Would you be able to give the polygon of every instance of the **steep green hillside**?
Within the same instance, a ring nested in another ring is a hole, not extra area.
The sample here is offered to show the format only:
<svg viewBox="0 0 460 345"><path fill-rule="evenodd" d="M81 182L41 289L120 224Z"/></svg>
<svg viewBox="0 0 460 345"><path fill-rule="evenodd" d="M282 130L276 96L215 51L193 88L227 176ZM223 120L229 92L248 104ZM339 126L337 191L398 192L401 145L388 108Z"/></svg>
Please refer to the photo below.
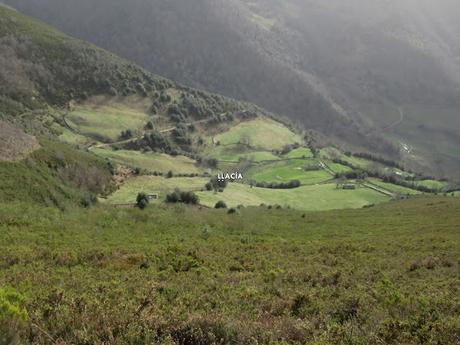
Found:
<svg viewBox="0 0 460 345"><path fill-rule="evenodd" d="M282 209L252 208L241 209L238 214L227 214L225 210L211 210L188 207L153 207L145 211L102 208L64 212L23 204L0 204L0 299L6 318L2 319L12 337L16 334L27 344L155 344L321 344L458 344L460 292L458 277L460 254L460 198L419 198L400 202L394 202L368 209L320 212L304 212ZM28 317L27 323L22 321L24 311ZM17 305L14 313L7 305Z"/></svg>
<svg viewBox="0 0 460 345"><path fill-rule="evenodd" d="M410 0L388 1L352 0L193 0L137 0L133 2L101 0L95 5L93 0L6 0L9 4L56 25L64 31L93 42L132 60L152 71L197 87L204 88L230 96L254 102L274 112L283 114L354 146L355 150L368 150L401 159L416 168L441 176L457 177L460 166L458 117L460 107L459 20L460 5L457 0ZM399 158L398 149L404 150ZM410 146L410 152L403 149Z"/></svg>
<svg viewBox="0 0 460 345"><path fill-rule="evenodd" d="M42 139L40 148L22 160L14 162L0 162L0 202L7 202L14 203L19 201L32 202L43 205L57 206L62 208L72 204L79 204L83 206L89 206L96 201L95 195L102 194L107 194L114 189L111 172L111 168L108 163L91 154L78 151L67 145L46 139Z"/></svg>

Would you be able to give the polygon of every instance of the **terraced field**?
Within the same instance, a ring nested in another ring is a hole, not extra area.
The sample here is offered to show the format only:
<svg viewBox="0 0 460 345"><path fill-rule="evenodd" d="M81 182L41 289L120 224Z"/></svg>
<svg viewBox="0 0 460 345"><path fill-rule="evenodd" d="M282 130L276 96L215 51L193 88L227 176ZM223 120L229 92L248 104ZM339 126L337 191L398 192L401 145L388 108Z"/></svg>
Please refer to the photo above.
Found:
<svg viewBox="0 0 460 345"><path fill-rule="evenodd" d="M390 200L390 198L373 190L366 188L359 188L355 190L346 191L341 189L337 189L335 184L327 184L311 186L304 186L294 189L282 190L278 189L252 188L247 185L235 183L230 183L223 193L205 192L199 192L197 193L200 198L200 203L212 207L220 200L224 201L229 207L235 207L239 205L252 206L256 206L261 204L274 205L289 206L296 209L313 211L320 210L327 210L349 208L360 208L366 205L381 203Z"/></svg>
<svg viewBox="0 0 460 345"><path fill-rule="evenodd" d="M313 158L313 154L312 154L311 150L305 147L301 147L291 151L283 157L292 159L295 158Z"/></svg>
<svg viewBox="0 0 460 345"><path fill-rule="evenodd" d="M67 121L69 125L80 133L86 136L102 141L114 141L118 140L122 131L129 129L133 131L137 130L141 131L143 127L150 118L142 108L134 107L130 104L110 102L112 103L90 103L82 105L78 105L67 117Z"/></svg>
<svg viewBox="0 0 460 345"><path fill-rule="evenodd" d="M253 120L241 123L233 127L229 130L214 137L214 141L218 142L222 145L229 145L241 143L244 143L253 148L260 150L266 150L270 151L276 149L281 149L284 145L299 143L303 142L302 138L298 135L295 134L285 126L268 118L258 118Z"/></svg>
<svg viewBox="0 0 460 345"><path fill-rule="evenodd" d="M397 185L389 183L387 183L375 178L371 178L370 177L369 182L388 191L394 193L405 194L414 195L419 194L421 193L416 190Z"/></svg>
<svg viewBox="0 0 460 345"><path fill-rule="evenodd" d="M113 150L109 148L93 148L91 151L98 155L109 159L116 163L126 165L135 168L140 168L151 172L155 172L167 173L169 170L176 174L182 174L199 173L203 171L197 166L195 161L185 156L172 156L164 154L154 153L142 153L137 151L119 150Z"/></svg>
<svg viewBox="0 0 460 345"><path fill-rule="evenodd" d="M254 162L259 162L268 161L279 160L280 158L269 151L255 151L248 149L248 147L244 145L234 144L236 145L219 146L215 146L210 149L206 152L209 157L217 159L224 162L238 162L239 160L244 158Z"/></svg>
<svg viewBox="0 0 460 345"><path fill-rule="evenodd" d="M173 191L175 188L179 188L184 191L198 191L204 188L205 185L210 179L197 177L193 178L185 177L181 177L167 178L159 176L139 176L130 179L118 190L109 197L105 202L112 204L120 204L135 203L137 194L141 192L149 194L155 194L159 192L160 200L164 200L165 195L169 192Z"/></svg>

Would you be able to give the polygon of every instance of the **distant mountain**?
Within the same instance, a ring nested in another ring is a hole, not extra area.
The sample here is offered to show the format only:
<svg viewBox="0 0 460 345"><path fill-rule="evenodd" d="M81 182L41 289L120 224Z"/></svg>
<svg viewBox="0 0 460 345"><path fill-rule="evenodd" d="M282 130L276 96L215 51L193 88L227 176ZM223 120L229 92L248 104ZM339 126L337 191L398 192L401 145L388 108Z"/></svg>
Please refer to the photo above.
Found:
<svg viewBox="0 0 460 345"><path fill-rule="evenodd" d="M152 71L187 84L253 102L346 142L356 148L382 152L393 157L399 156L395 145L402 149L403 158L411 164L441 174L455 174L460 166L459 110L460 106L460 47L458 39L460 28L457 18L460 8L455 0L427 1L404 0L396 2L359 0L338 1L298 0L275 1L271 0L193 0L135 0L127 2L120 0L81 1L61 0L8 0L7 3L25 12L39 17L78 37L84 38L134 61ZM392 146L382 136L392 141Z"/></svg>

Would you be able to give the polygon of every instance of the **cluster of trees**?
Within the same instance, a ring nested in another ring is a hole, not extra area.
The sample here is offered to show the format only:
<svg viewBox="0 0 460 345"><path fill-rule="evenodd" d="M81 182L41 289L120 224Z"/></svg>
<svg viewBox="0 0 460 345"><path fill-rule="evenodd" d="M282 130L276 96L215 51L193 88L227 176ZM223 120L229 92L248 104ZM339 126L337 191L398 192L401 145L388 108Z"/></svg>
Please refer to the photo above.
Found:
<svg viewBox="0 0 460 345"><path fill-rule="evenodd" d="M175 190L175 191L169 194L167 194L166 198L166 202L169 203L182 203L195 205L199 203L199 198L195 193L191 192L182 191L178 189Z"/></svg>
<svg viewBox="0 0 460 345"><path fill-rule="evenodd" d="M183 124L178 124L176 128L173 130L172 135L174 139L175 142L180 145L190 145L192 144L192 140L189 134L189 131L187 126Z"/></svg>
<svg viewBox="0 0 460 345"><path fill-rule="evenodd" d="M424 185L418 184L414 182L408 181L399 177L392 175L388 175L386 176L378 176L385 182L391 183L397 185L398 185L416 190L426 193L437 193L442 191L441 189L433 188L428 187Z"/></svg>
<svg viewBox="0 0 460 345"><path fill-rule="evenodd" d="M227 187L228 183L228 181L224 180L220 180L216 177L213 177L205 186L205 187L207 191L212 191L212 190L216 191L223 192L226 187Z"/></svg>
<svg viewBox="0 0 460 345"><path fill-rule="evenodd" d="M292 180L288 182L264 182L250 181L250 185L253 186L261 188L280 189L292 189L297 188L301 186L301 182L298 180Z"/></svg>
<svg viewBox="0 0 460 345"><path fill-rule="evenodd" d="M200 158L196 161L198 161L198 163L205 167L211 168L212 169L216 169L218 166L219 161L215 158Z"/></svg>
<svg viewBox="0 0 460 345"><path fill-rule="evenodd" d="M120 135L120 139L123 140L127 140L133 138L134 135L132 130L128 129L126 130L121 132Z"/></svg>
<svg viewBox="0 0 460 345"><path fill-rule="evenodd" d="M355 169L355 170L347 172L337 173L335 174L335 178L338 179L352 179L363 180L370 176L374 177L376 176L371 176L375 174L373 174L369 175L369 173L365 171L359 169Z"/></svg>
<svg viewBox="0 0 460 345"><path fill-rule="evenodd" d="M129 149L140 150L150 150L172 154L174 150L172 145L168 138L167 138L157 130L154 130L150 133L144 134L143 138L133 143L129 143L126 147Z"/></svg>

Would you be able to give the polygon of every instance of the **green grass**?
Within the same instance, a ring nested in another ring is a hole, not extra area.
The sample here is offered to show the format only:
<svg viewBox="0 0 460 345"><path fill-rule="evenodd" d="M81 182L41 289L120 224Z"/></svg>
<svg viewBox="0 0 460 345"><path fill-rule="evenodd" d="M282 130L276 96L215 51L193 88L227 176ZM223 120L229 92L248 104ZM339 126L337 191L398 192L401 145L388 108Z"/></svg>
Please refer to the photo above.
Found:
<svg viewBox="0 0 460 345"><path fill-rule="evenodd" d="M66 128L60 128L63 134L59 135L59 139L64 142L75 145L86 145L90 143L91 139L83 135L79 134L76 133Z"/></svg>
<svg viewBox="0 0 460 345"><path fill-rule="evenodd" d="M252 166L245 174L245 178L263 182L287 182L293 180L298 180L303 184L310 185L324 182L331 179L332 177L329 173L323 170L313 171L304 171L303 167L309 164L315 164L315 161L309 160L292 159L263 165L261 166Z"/></svg>
<svg viewBox="0 0 460 345"><path fill-rule="evenodd" d="M446 187L448 183L440 181L432 180L424 180L422 181L418 181L417 180L416 185L423 186L434 189L438 189L440 190L445 187Z"/></svg>
<svg viewBox="0 0 460 345"><path fill-rule="evenodd" d="M40 139L41 148L29 155L26 159L16 162L0 162L0 202L10 202L25 201L34 202L45 205L50 205L62 207L73 206L89 193L99 194L110 190L112 176L106 163L93 154L77 151L64 143Z"/></svg>
<svg viewBox="0 0 460 345"><path fill-rule="evenodd" d="M216 344L216 339L223 339L222 344L454 344L458 341L460 293L458 282L458 265L460 258L460 198L417 198L412 200L393 202L367 209L320 212L315 213L261 208L240 209L239 214L229 215L224 211L183 207L152 206L145 211L98 208L89 210L75 209L62 213L53 208L34 207L26 204L2 204L0 208L0 287L12 287L26 299L21 305L28 314L29 322L17 325L22 342L38 344L61 343L80 345L106 342L114 344Z"/></svg>
<svg viewBox="0 0 460 345"><path fill-rule="evenodd" d="M330 162L326 162L327 166L335 173L340 173L349 172L353 170L350 167L335 163Z"/></svg>
<svg viewBox="0 0 460 345"><path fill-rule="evenodd" d="M184 191L197 191L203 189L206 183L209 182L209 178L204 178L194 177L196 178L181 177L167 178L158 176L138 176L140 177L131 178L126 182L114 193L108 197L107 202L113 204L135 203L138 192L144 192L148 194L159 193L162 200L164 199L167 193L173 191L176 187Z"/></svg>
<svg viewBox="0 0 460 345"><path fill-rule="evenodd" d="M250 150L247 146L241 145L235 144L237 145L223 146L213 146L211 150L205 150L205 154L210 157L217 159L220 161L231 162L238 162L241 158L245 158L250 160L256 162L270 161L279 160L280 158L269 151L256 151Z"/></svg>
<svg viewBox="0 0 460 345"><path fill-rule="evenodd" d="M123 164L135 168L140 168L152 172L156 171L157 172L167 173L169 170L176 174L193 173L199 173L201 172L200 168L196 166L196 162L188 157L182 156L172 156L164 154L154 153L142 153L137 151L119 150L113 150L109 148L93 148L92 152L102 157L107 158L118 164Z"/></svg>
<svg viewBox="0 0 460 345"><path fill-rule="evenodd" d="M114 141L118 140L122 131L129 129L133 131L137 130L141 131L150 117L144 112L122 103L116 104L98 105L80 105L68 115L68 122L77 130L82 134L99 140L110 141Z"/></svg>
<svg viewBox="0 0 460 345"><path fill-rule="evenodd" d="M370 178L369 181L373 184L384 189L393 193L408 194L412 195L415 194L419 194L421 193L413 189L389 183L387 183L375 178Z"/></svg>
<svg viewBox="0 0 460 345"><path fill-rule="evenodd" d="M310 149L308 148L301 147L291 151L287 154L284 156L287 158L313 158L313 155Z"/></svg>
<svg viewBox="0 0 460 345"><path fill-rule="evenodd" d="M229 130L216 136L215 137L215 141L221 142L221 145L228 145L237 144L241 142L249 144L250 146L259 150L266 150L270 151L274 149L281 149L284 145L298 143L302 142L302 138L294 133L285 126L273 120L266 118L257 118L257 119L241 123L233 127Z"/></svg>
<svg viewBox="0 0 460 345"><path fill-rule="evenodd" d="M199 192L200 202L205 205L213 207L217 201L222 200L226 202L228 206L234 207L239 205L254 206L262 204L289 206L296 209L303 210L325 210L349 208L359 208L371 204L375 204L387 201L390 199L382 194L367 188L359 188L356 190L346 190L336 189L336 184L327 184L311 186L304 186L293 189L278 189L252 188L247 185L235 183L230 183L223 193L205 192Z"/></svg>

